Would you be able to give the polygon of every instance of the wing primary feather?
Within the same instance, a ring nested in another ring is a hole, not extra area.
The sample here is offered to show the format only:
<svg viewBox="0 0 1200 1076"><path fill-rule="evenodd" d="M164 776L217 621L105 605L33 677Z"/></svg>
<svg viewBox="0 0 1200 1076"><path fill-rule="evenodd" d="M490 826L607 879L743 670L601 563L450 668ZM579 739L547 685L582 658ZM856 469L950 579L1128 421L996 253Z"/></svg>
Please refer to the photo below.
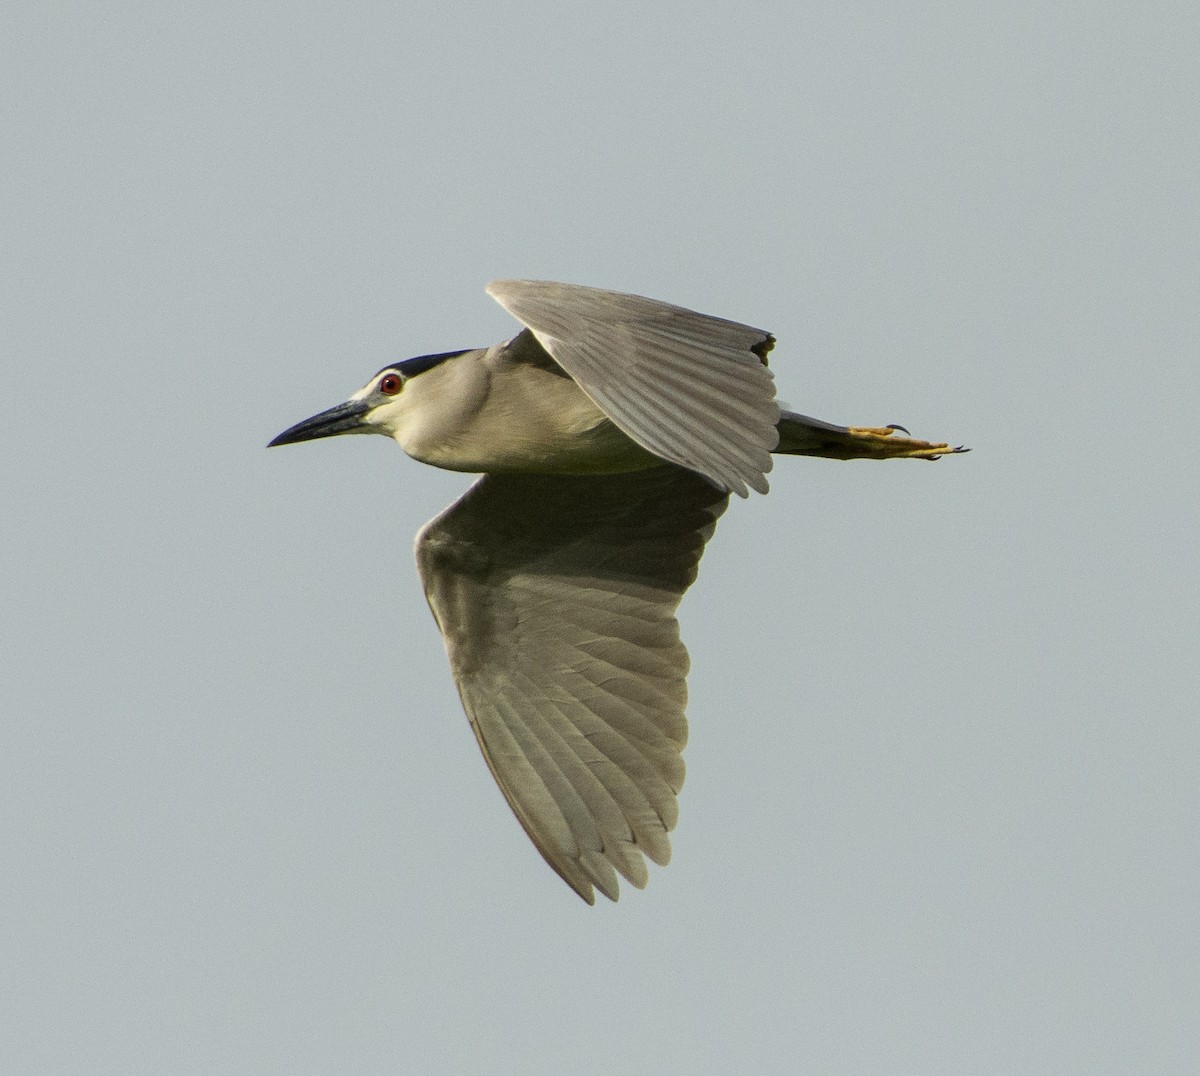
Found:
<svg viewBox="0 0 1200 1076"><path fill-rule="evenodd" d="M743 497L747 496L747 485L763 493L768 489L764 473L772 467L769 453L764 453L764 466L759 466L757 460L736 458L726 443L702 442L682 420L673 414L669 419L657 413L641 399L653 389L653 382L646 379L632 379L620 396L620 409L625 413L640 417L654 432L642 438L645 447L671 461L698 471L720 486ZM705 419L694 412L689 416L695 425L691 428L700 428ZM687 460L705 458L705 467L693 467Z"/></svg>
<svg viewBox="0 0 1200 1076"><path fill-rule="evenodd" d="M566 824L565 834L558 826L554 811L543 811L543 818L551 823L547 834L561 837L556 847L560 853L578 858L585 849L597 850L603 845L594 819L580 792L563 771L564 758L551 750L552 745L534 733L529 723L538 719L537 707L524 707L526 717L514 707L505 694L501 693L494 702L503 722L513 734L522 752L530 761L553 801L557 814Z"/></svg>
<svg viewBox="0 0 1200 1076"><path fill-rule="evenodd" d="M547 837L545 819L549 813L549 829L555 830L557 805L533 764L522 752L511 732L502 722L478 721L472 715L470 723L488 767L522 827L544 859L582 899L590 905L595 903L590 879L573 858L565 856L559 850L565 841L561 833ZM474 708L464 691L463 702L471 715ZM559 811L557 820L565 830L568 821ZM543 825L534 825L535 815L543 819Z"/></svg>
<svg viewBox="0 0 1200 1076"><path fill-rule="evenodd" d="M603 750L602 744L578 727L561 708L552 705L553 718L545 714L543 739L555 738L574 760L574 765L562 768L592 810L601 840L601 850L627 879L636 885L645 885L646 869L638 853L643 844L650 845L657 854L665 842L669 857L669 844L666 840L664 823L642 791L625 774L619 762Z"/></svg>
<svg viewBox="0 0 1200 1076"><path fill-rule="evenodd" d="M724 458L714 461L712 451L707 452L698 437L674 415L669 417L658 415L644 401L641 395L653 385L631 377L629 384L619 393L610 394L607 398L610 403L616 402L619 410L628 417L635 419L650 432L642 434L638 439L646 448L670 462L690 467L724 488L745 497L745 485L738 477L726 473L726 468L714 466L714 462L725 464ZM707 455L705 466L693 466L686 461L698 458Z"/></svg>
<svg viewBox="0 0 1200 1076"><path fill-rule="evenodd" d="M630 787L637 789L645 804L666 831L672 829L678 816L674 798L682 785L682 766L669 765L665 771L653 756L640 749L638 744L627 736L622 728L605 719L604 715L593 710L581 715L577 710L570 719L560 707L560 716L571 721L581 738L585 739L623 774ZM673 758L679 759L678 749L672 749Z"/></svg>
<svg viewBox="0 0 1200 1076"><path fill-rule="evenodd" d="M714 424L729 435L710 443L713 449L722 448L748 461L757 469L761 462L770 461L770 452L778 444L778 432L775 424L764 421L761 406L743 396L728 394L714 394L707 396L695 395L679 408L680 413L705 424L698 428L711 432ZM670 386L679 389L678 398L690 387L688 374L665 368L652 376L642 372L631 383L639 385L644 392L662 397L664 388ZM747 428L756 423L762 423L762 436L754 441L747 438Z"/></svg>
<svg viewBox="0 0 1200 1076"><path fill-rule="evenodd" d="M622 386L613 389L613 396L627 392L636 400L652 402L659 405L662 411L650 411L642 403L642 412L658 420L665 420L677 424L684 416L694 421L714 417L721 417L721 427L715 431L707 426L694 427L710 437L703 445L711 451L720 451L756 449L765 457L778 439L774 425L768 426L761 442L749 440L746 435L746 423L735 423L723 408L727 405L738 407L742 401L730 396L707 397L693 393L689 396L682 395L687 386L686 374L675 379L671 374L640 370L629 376ZM664 393L664 381L675 383L682 390L668 401ZM636 395L628 392L634 386L640 389ZM724 437L713 436L726 431L731 435ZM694 433L693 437L698 441L703 434Z"/></svg>
<svg viewBox="0 0 1200 1076"><path fill-rule="evenodd" d="M724 424L733 432L744 432L746 424L763 422L762 407L758 402L743 395L726 392L715 391L696 403L708 412L720 416ZM707 371L697 371L695 377L671 367L665 367L655 375L657 386L672 386L682 390L692 388L697 381L710 385L715 390L719 390L719 386L711 383L704 375ZM743 422L735 422L739 417Z"/></svg>

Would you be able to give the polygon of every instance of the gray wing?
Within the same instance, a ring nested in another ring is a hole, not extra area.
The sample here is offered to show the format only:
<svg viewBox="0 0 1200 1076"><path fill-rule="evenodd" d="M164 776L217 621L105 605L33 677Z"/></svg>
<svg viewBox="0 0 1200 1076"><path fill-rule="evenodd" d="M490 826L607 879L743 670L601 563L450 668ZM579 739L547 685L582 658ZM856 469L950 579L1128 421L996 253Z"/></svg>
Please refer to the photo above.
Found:
<svg viewBox="0 0 1200 1076"><path fill-rule="evenodd" d="M660 457L703 474L723 489L746 496L748 486L765 494L780 411L774 399L773 379L763 360L773 341L768 332L647 298L586 287L538 281L499 280L488 284L487 292L534 333L541 345L610 419L635 442Z"/></svg>
<svg viewBox="0 0 1200 1076"><path fill-rule="evenodd" d="M687 654L674 613L729 496L690 471L668 466L611 476L487 475L418 534L417 563L430 606L441 630L463 704L488 765L515 814L545 859L587 903L594 903L593 885L614 901L618 894L617 871L639 888L648 880L643 854L659 864L667 863L684 767Z"/></svg>

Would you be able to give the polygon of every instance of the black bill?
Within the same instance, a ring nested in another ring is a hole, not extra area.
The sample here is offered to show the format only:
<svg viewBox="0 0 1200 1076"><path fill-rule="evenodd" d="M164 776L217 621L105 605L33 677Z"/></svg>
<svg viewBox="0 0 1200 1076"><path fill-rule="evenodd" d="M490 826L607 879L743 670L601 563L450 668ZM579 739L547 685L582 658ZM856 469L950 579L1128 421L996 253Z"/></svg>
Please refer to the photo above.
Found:
<svg viewBox="0 0 1200 1076"><path fill-rule="evenodd" d="M361 420L369 409L363 401L351 400L338 405L300 422L281 433L270 442L268 448L276 446L349 433L365 433L371 431Z"/></svg>

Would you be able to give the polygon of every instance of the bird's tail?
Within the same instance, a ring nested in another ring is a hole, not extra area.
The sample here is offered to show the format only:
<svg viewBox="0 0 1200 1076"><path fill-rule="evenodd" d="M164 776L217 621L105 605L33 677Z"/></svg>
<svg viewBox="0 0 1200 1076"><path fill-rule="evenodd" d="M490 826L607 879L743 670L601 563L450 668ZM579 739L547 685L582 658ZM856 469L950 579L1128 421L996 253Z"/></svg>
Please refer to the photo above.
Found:
<svg viewBox="0 0 1200 1076"><path fill-rule="evenodd" d="M943 455L968 451L963 446L951 447L946 443L934 443L911 438L902 426L874 427L843 427L785 410L778 421L779 441L774 453L822 457L845 460L859 458L913 458L936 459Z"/></svg>

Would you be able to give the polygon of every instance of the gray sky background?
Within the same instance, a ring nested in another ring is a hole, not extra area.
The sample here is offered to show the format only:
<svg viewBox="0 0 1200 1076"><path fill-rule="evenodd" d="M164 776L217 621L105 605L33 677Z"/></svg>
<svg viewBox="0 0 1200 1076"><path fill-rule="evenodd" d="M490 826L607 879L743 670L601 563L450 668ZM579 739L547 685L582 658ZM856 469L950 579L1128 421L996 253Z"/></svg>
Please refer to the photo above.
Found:
<svg viewBox="0 0 1200 1076"><path fill-rule="evenodd" d="M1200 18L1193 3L517 4L7 4L2 42L4 420L0 427L0 1070L9 1073L1193 1073L1200 1068L1200 775L1196 462L1200 275ZM769 496L731 505L680 616L693 659L689 771L672 865L616 904L587 909L541 862L491 782L458 703L411 561L412 534L470 480L421 467L378 438L264 451L270 436L351 392L389 360L504 339L516 326L481 290L497 276L544 277L635 291L773 329L779 394L795 408L836 421L901 424L976 450L940 464L779 460Z"/></svg>

